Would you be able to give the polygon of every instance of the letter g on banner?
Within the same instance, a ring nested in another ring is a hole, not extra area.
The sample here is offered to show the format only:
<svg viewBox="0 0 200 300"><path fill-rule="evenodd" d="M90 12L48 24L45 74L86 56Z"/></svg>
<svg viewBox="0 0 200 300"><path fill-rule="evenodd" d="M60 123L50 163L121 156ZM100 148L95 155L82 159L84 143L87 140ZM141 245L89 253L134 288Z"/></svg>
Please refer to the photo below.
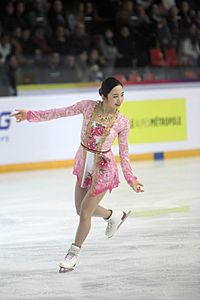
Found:
<svg viewBox="0 0 200 300"><path fill-rule="evenodd" d="M11 112L9 111L5 112L0 112L0 130L5 130L9 128L10 127L10 123L11 121L9 115L10 117Z"/></svg>

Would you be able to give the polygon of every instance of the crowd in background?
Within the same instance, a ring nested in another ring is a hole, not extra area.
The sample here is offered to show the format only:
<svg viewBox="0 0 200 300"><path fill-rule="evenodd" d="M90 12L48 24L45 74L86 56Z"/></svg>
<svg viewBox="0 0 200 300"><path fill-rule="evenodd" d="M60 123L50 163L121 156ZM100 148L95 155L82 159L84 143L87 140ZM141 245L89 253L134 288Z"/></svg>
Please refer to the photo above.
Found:
<svg viewBox="0 0 200 300"><path fill-rule="evenodd" d="M39 82L83 82L100 80L105 76L121 73L127 80L139 76L138 68L158 67L162 68L173 67L193 67L200 66L200 1L190 0L101 0L97 1L26 0L20 1L13 0L9 1L1 1L0 6L0 65L4 65L9 71L10 81L14 80L14 73L18 69L18 76L23 78L24 83Z"/></svg>

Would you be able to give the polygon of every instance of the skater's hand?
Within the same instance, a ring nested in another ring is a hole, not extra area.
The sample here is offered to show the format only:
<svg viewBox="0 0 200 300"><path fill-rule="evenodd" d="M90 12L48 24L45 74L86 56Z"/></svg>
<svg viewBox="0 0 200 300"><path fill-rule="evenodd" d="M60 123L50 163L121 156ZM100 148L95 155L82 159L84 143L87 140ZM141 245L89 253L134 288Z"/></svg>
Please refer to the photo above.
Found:
<svg viewBox="0 0 200 300"><path fill-rule="evenodd" d="M138 181L137 180L131 185L133 186L131 186L136 193L143 192L144 192L143 184L142 184Z"/></svg>
<svg viewBox="0 0 200 300"><path fill-rule="evenodd" d="M15 112L10 115L10 117L14 117L16 118L16 122L21 122L27 119L27 110L16 109Z"/></svg>

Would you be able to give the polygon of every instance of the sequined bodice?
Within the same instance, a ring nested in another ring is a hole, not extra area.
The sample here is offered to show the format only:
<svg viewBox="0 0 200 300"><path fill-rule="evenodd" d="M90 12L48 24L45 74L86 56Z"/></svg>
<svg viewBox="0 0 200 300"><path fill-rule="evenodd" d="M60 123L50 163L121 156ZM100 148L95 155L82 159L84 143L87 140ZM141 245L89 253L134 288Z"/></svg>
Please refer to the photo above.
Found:
<svg viewBox="0 0 200 300"><path fill-rule="evenodd" d="M82 136L82 143L90 149L100 151L106 149L103 149L103 145L110 132L110 131L117 119L119 111L114 112L116 113L111 114L107 114L107 115L103 114L102 109L102 104L98 101L95 106L90 119L88 123L85 131L83 135Z"/></svg>

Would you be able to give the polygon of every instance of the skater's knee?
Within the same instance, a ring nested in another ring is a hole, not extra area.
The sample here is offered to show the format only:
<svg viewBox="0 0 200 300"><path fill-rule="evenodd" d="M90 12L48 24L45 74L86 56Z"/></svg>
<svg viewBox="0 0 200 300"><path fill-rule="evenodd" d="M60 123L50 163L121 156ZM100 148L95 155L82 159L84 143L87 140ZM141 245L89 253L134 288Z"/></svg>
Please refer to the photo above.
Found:
<svg viewBox="0 0 200 300"><path fill-rule="evenodd" d="M82 221L86 221L91 219L91 215L92 214L88 213L88 211L84 209L79 212L80 220Z"/></svg>

